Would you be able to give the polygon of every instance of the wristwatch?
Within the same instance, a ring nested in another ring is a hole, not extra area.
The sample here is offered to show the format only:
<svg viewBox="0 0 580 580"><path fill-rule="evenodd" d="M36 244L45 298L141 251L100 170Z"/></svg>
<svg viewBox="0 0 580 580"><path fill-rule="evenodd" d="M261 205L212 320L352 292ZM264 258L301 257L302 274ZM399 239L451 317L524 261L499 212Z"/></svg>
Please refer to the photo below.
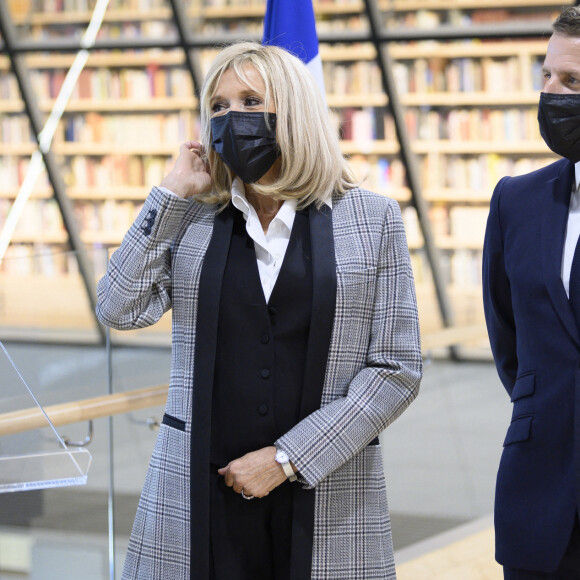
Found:
<svg viewBox="0 0 580 580"><path fill-rule="evenodd" d="M293 482L297 480L297 477L290 463L290 460L286 452L282 450L277 450L276 452L275 459L282 467L289 481Z"/></svg>

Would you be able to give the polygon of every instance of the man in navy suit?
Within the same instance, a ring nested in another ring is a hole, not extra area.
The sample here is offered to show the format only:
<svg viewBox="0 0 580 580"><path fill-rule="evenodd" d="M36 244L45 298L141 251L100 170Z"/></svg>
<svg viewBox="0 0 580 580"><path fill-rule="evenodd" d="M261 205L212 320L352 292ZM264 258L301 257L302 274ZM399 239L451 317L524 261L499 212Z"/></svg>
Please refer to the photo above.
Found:
<svg viewBox="0 0 580 580"><path fill-rule="evenodd" d="M538 116L542 136L549 147L563 158L546 167L523 176L503 178L496 187L491 202L483 254L483 287L485 312L491 346L499 376L513 403L513 417L506 436L497 479L495 508L496 558L504 568L504 578L510 580L555 579L580 580L580 289L580 139L580 7L571 7L564 10L555 22L544 63L544 87L540 97Z"/></svg>

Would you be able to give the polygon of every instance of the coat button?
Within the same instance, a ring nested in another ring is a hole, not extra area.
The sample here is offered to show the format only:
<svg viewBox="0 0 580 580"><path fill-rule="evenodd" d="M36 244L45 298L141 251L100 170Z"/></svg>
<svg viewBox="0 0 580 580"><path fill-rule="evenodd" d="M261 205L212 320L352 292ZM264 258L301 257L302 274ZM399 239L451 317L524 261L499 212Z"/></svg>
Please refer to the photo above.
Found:
<svg viewBox="0 0 580 580"><path fill-rule="evenodd" d="M267 404L260 404L258 408L258 413L263 416L265 416L268 412L269 408Z"/></svg>
<svg viewBox="0 0 580 580"><path fill-rule="evenodd" d="M265 368L261 370L260 375L263 379L266 379L270 377L270 370L266 368Z"/></svg>
<svg viewBox="0 0 580 580"><path fill-rule="evenodd" d="M269 342L270 338L270 336L266 333L264 333L261 337L261 342L262 344L266 344Z"/></svg>

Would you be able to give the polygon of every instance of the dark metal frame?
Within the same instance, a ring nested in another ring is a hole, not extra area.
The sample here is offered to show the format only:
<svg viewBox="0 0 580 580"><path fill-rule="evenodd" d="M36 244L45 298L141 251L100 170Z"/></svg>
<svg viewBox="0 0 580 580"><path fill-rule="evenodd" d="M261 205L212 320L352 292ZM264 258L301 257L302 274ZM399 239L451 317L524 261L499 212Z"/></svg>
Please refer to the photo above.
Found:
<svg viewBox="0 0 580 580"><path fill-rule="evenodd" d="M439 263L437 250L434 241L426 203L422 195L417 163L411 147L404 121L404 115L392 73L392 64L387 45L391 41L484 38L519 38L548 36L551 32L550 24L537 24L478 26L458 28L444 25L434 29L418 30L385 30L381 23L381 15L376 0L364 0L366 13L369 23L369 33L361 33L319 34L319 42L327 43L371 42L375 47L384 89L388 99L400 146L400 153L406 172L412 203L416 209L425 244L425 249L432 273L438 303L444 325L449 327L453 321L453 315ZM186 65L191 75L196 92L199 96L201 85L201 71L194 50L213 47L240 39L238 35L225 34L215 35L210 39L192 37L187 26L187 16L181 0L168 0L178 34L156 39L105 39L97 40L91 50L139 49L156 48L168 49L181 47L184 52ZM21 54L44 51L77 52L82 48L78 39L60 39L44 42L16 40L14 28L5 0L0 0L0 32L5 40L0 42L0 50L8 53L34 133L38 136L41 126L40 114L31 88ZM95 302L94 278L73 217L71 204L68 198L53 156L50 151L43 154L47 170L69 237L71 248L77 253L81 273L92 307ZM259 41L259 37L251 35L244 38ZM103 342L104 336L102 327L97 323ZM580 0L576 0L576 5L580 5Z"/></svg>

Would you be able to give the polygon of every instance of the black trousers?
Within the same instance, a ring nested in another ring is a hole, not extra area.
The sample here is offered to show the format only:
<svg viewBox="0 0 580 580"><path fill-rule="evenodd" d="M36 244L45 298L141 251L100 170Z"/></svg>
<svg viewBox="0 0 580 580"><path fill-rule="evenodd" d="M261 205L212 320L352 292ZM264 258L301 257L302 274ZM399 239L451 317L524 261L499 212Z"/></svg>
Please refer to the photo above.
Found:
<svg viewBox="0 0 580 580"><path fill-rule="evenodd" d="M580 525L577 516L569 544L557 570L550 573L521 570L504 567L504 580L580 580Z"/></svg>
<svg viewBox="0 0 580 580"><path fill-rule="evenodd" d="M285 482L275 489L266 497L247 500L225 485L224 478L217 473L218 466L210 465L210 521L211 539L210 576L211 580L290 580L293 496L290 482Z"/></svg>

